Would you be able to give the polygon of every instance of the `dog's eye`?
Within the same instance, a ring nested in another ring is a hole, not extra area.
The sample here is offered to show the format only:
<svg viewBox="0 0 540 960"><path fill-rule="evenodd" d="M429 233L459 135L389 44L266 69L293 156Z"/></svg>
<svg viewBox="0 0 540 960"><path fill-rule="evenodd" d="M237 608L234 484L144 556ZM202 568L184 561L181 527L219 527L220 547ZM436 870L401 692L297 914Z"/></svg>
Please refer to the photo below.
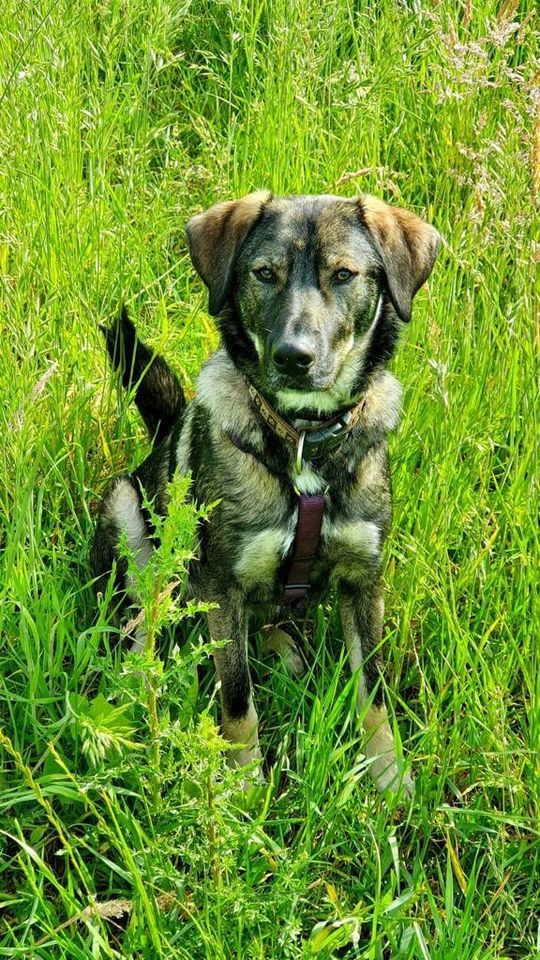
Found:
<svg viewBox="0 0 540 960"><path fill-rule="evenodd" d="M332 281L338 284L346 283L353 279L358 274L353 271L346 268L339 268L332 276Z"/></svg>
<svg viewBox="0 0 540 960"><path fill-rule="evenodd" d="M274 273L270 267L266 266L262 266L253 270L254 275L261 281L265 283L271 283L274 279Z"/></svg>

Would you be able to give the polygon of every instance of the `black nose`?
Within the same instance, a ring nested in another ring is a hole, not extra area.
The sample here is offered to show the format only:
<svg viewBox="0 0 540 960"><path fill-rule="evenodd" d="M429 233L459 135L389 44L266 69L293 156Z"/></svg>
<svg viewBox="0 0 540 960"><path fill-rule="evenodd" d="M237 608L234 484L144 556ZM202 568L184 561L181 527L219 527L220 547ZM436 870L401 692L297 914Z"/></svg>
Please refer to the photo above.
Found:
<svg viewBox="0 0 540 960"><path fill-rule="evenodd" d="M272 357L274 363L279 372L292 376L301 376L307 374L316 356L305 347L300 347L288 342L279 342L274 349Z"/></svg>

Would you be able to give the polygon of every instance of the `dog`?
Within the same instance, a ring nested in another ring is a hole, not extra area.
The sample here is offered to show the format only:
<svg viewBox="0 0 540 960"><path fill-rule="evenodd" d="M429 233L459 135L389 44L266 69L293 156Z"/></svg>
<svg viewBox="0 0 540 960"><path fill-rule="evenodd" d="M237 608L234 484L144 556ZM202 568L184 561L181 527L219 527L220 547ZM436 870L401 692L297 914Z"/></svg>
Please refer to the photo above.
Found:
<svg viewBox="0 0 540 960"><path fill-rule="evenodd" d="M379 790L412 792L412 778L401 769L383 698L380 653L383 625L382 550L391 523L391 490L386 437L398 424L401 390L396 378L386 370L404 324L410 320L413 298L433 270L440 238L436 230L414 214L367 195L349 199L326 195L277 197L263 190L236 200L219 203L188 221L187 236L192 263L208 290L210 315L216 317L222 344L201 370L193 402L186 404L179 382L167 364L139 341L126 312L105 332L108 351L126 386L135 385L135 401L153 440L152 453L136 471L114 477L102 501L92 552L97 585L102 587L114 567L128 599L136 600L117 549L122 532L139 566L144 566L154 550L153 535L142 494L166 514L168 480L178 471L191 476L190 494L196 504L216 504L199 531L199 559L190 566L190 589L200 599L215 605L208 614L210 636L225 643L214 655L220 689L223 733L232 745L231 763L256 769L260 754L247 647L249 618L265 625L270 646L284 652L294 670L302 666L299 651L282 626L322 600L330 584L335 585L351 670L359 675L357 698L371 774ZM136 643L145 643L141 627Z"/></svg>

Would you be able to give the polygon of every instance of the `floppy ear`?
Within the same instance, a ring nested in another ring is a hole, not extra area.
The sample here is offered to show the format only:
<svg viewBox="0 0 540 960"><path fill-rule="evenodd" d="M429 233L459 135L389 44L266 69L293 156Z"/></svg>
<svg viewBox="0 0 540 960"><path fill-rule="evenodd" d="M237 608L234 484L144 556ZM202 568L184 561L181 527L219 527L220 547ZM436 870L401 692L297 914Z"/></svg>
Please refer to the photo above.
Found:
<svg viewBox="0 0 540 960"><path fill-rule="evenodd" d="M191 258L197 271L209 290L209 313L215 317L223 309L228 297L235 257L248 233L257 220L271 195L268 191L257 191L237 200L219 203L192 218L187 225L187 234Z"/></svg>
<svg viewBox="0 0 540 960"><path fill-rule="evenodd" d="M440 236L436 230L413 213L398 207L393 207L372 196L361 196L358 201L362 222L368 230L378 253L381 257L387 280L389 297L401 321L410 321L413 297L431 273L436 257L440 240Z"/></svg>

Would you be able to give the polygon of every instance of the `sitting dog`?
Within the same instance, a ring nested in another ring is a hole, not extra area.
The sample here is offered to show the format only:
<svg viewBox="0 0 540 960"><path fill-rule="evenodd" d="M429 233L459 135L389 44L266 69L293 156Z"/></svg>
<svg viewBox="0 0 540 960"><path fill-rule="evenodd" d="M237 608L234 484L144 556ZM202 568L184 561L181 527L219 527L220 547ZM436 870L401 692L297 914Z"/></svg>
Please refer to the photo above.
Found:
<svg viewBox="0 0 540 960"><path fill-rule="evenodd" d="M398 424L401 387L385 368L395 349L401 326L410 320L413 297L432 271L439 242L438 231L413 214L369 196L345 199L334 196L277 197L258 191L235 201L220 203L190 219L187 232L192 262L209 291L209 313L217 318L222 346L207 362L198 379L195 400L186 405L179 382L166 363L138 341L126 313L106 332L108 350L126 385L136 384L135 400L154 442L152 453L136 471L114 478L103 499L92 552L98 584L111 573L122 531L139 565L145 565L154 548L142 490L158 511L167 512L167 482L176 471L191 475L191 495L196 504L218 503L200 531L199 558L190 571L190 587L199 599L217 604L208 616L211 638L228 641L214 654L221 692L223 732L232 744L231 762L247 766L260 756L247 649L248 621L255 614L261 623L278 625L301 615L335 584L350 667L358 675L358 705L362 716L371 773L379 789L411 788L411 780L400 770L379 680L379 657L383 620L381 576L382 550L391 522L391 491L386 437ZM297 668L300 661L293 642L281 628L268 631L271 646L283 649Z"/></svg>

